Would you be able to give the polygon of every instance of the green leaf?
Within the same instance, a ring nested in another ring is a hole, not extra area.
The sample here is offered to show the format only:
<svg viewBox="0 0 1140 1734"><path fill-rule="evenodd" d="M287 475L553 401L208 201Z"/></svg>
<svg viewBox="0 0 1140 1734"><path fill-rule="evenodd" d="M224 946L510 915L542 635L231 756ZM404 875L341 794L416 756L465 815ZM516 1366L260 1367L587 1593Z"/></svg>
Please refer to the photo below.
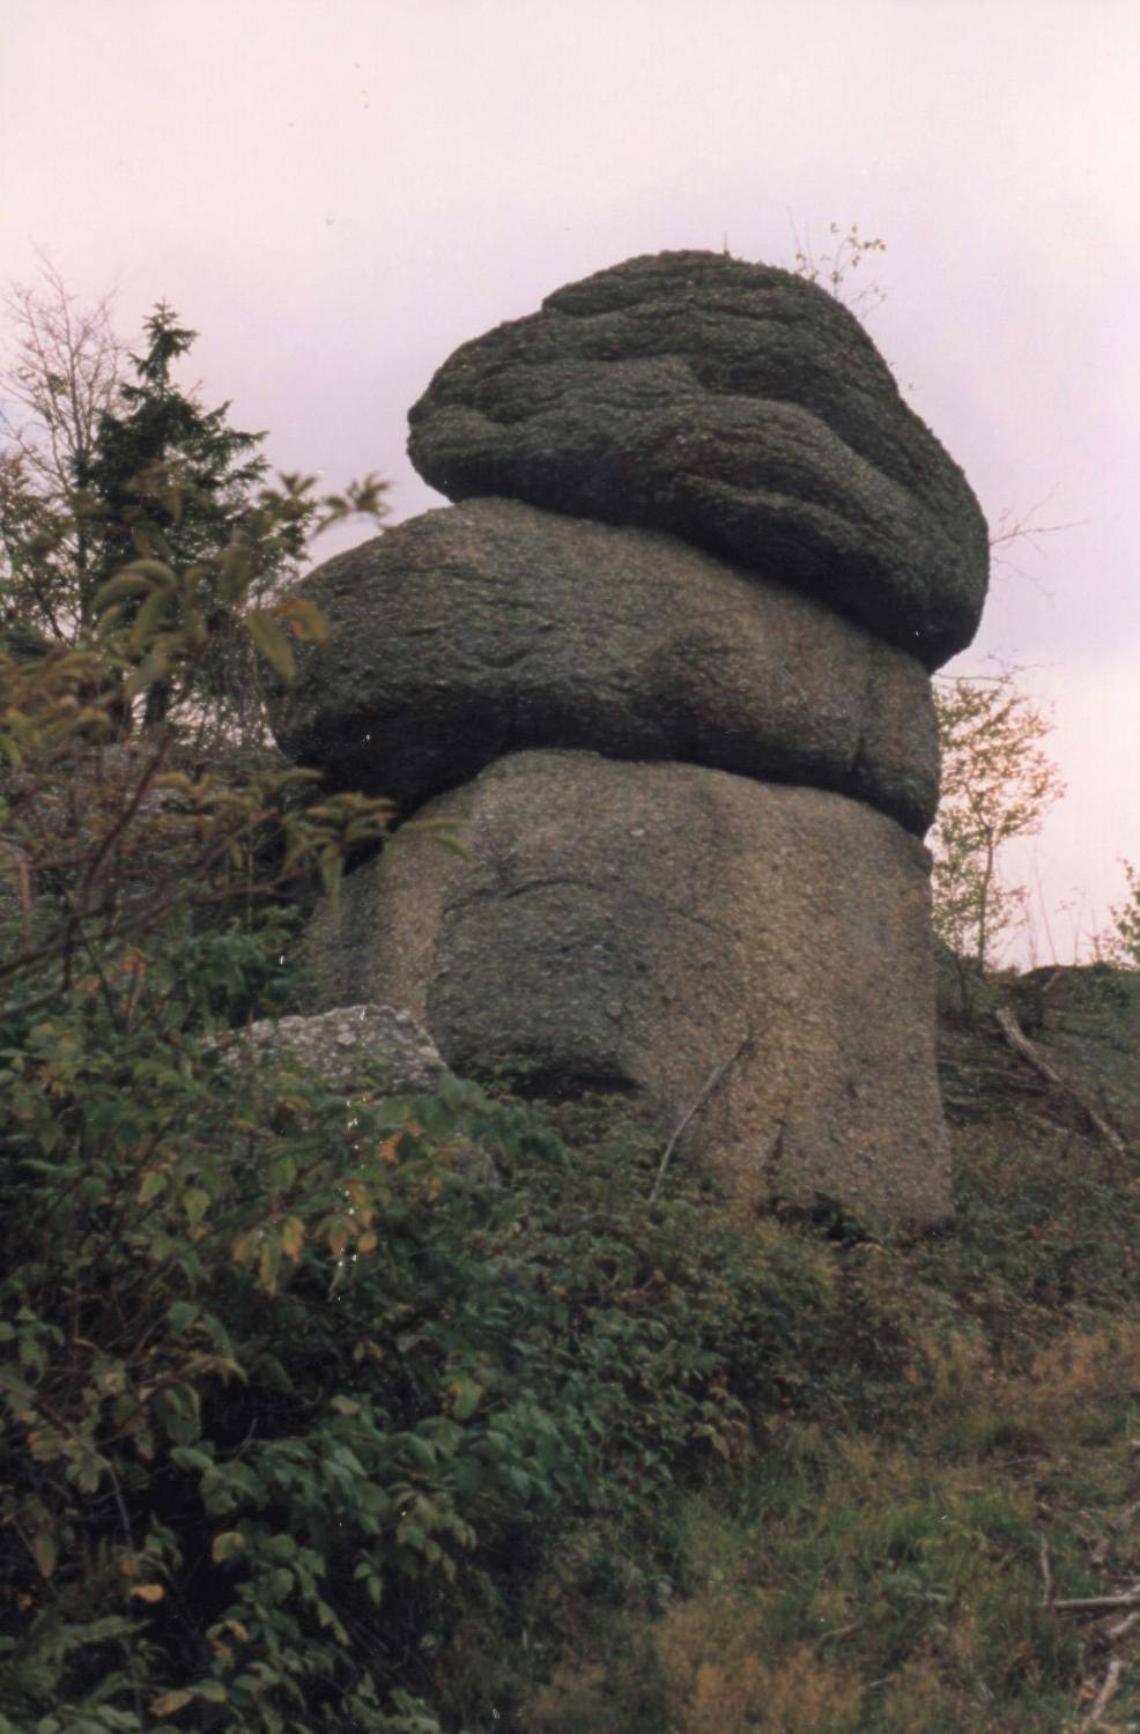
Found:
<svg viewBox="0 0 1140 1734"><path fill-rule="evenodd" d="M159 1196L166 1187L168 1180L166 1173L160 1170L153 1170L145 1175L140 1186L138 1196L139 1203L145 1206Z"/></svg>
<svg viewBox="0 0 1140 1734"><path fill-rule="evenodd" d="M184 1384L168 1387L155 1393L153 1404L156 1417L173 1445L192 1446L200 1436L200 1409L198 1393L192 1386Z"/></svg>
<svg viewBox="0 0 1140 1734"><path fill-rule="evenodd" d="M283 681L291 682L295 675L295 662L291 646L279 619L264 611L254 611L247 615L244 622L251 639L257 649Z"/></svg>
<svg viewBox="0 0 1140 1734"><path fill-rule="evenodd" d="M228 1702L228 1692L222 1682L208 1679L197 1684L193 1689L195 1698L208 1702L217 1703Z"/></svg>
<svg viewBox="0 0 1140 1734"><path fill-rule="evenodd" d="M412 1434L405 1436L403 1443L409 1455L419 1467L427 1469L435 1469L437 1456L436 1450L432 1442L416 1435Z"/></svg>
<svg viewBox="0 0 1140 1734"><path fill-rule="evenodd" d="M144 557L130 563L119 576L130 577L138 576L155 583L171 587L175 582L175 574L166 562L153 558ZM117 580L113 577L109 582L113 583Z"/></svg>
<svg viewBox="0 0 1140 1734"><path fill-rule="evenodd" d="M211 1202L209 1193L200 1188L191 1188L183 1195L182 1202L183 1208L191 1225L195 1225L200 1222L205 1215Z"/></svg>
<svg viewBox="0 0 1140 1734"><path fill-rule="evenodd" d="M262 1582L266 1593L272 1601L277 1602L287 1599L293 1592L296 1580L293 1571L283 1566L269 1573Z"/></svg>
<svg viewBox="0 0 1140 1734"><path fill-rule="evenodd" d="M452 1388L452 1414L459 1420L466 1420L473 1414L484 1394L484 1388L473 1380L464 1377L454 1381Z"/></svg>
<svg viewBox="0 0 1140 1734"><path fill-rule="evenodd" d="M34 1537L32 1543L32 1551L41 1574L45 1580L50 1579L55 1570L58 1557L58 1546L56 1537L51 1531L41 1530Z"/></svg>
<svg viewBox="0 0 1140 1734"><path fill-rule="evenodd" d="M162 1694L153 1700L149 1706L151 1713L164 1719L174 1715L193 1700L193 1692L180 1689Z"/></svg>
<svg viewBox="0 0 1140 1734"><path fill-rule="evenodd" d="M235 540L222 552L218 564L218 591L222 600L231 603L239 601L247 591L254 569L254 554L247 542Z"/></svg>
<svg viewBox="0 0 1140 1734"><path fill-rule="evenodd" d="M215 1563L226 1563L245 1554L247 1544L244 1534L237 1530L218 1533L212 1541L211 1556Z"/></svg>
<svg viewBox="0 0 1140 1734"><path fill-rule="evenodd" d="M131 647L139 649L145 646L156 629L170 615L175 598L169 590L158 588L152 590L140 607L130 635Z"/></svg>
<svg viewBox="0 0 1140 1734"><path fill-rule="evenodd" d="M202 1471L212 1469L214 1465L213 1457L206 1451L197 1447L175 1447L170 1454L171 1461L177 1466L184 1469Z"/></svg>
<svg viewBox="0 0 1140 1734"><path fill-rule="evenodd" d="M93 600L93 610L97 615L103 613L115 602L135 596L149 594L153 587L151 580L127 570L118 574L99 587Z"/></svg>
<svg viewBox="0 0 1140 1734"><path fill-rule="evenodd" d="M151 685L165 677L170 667L170 659L166 651L156 645L147 654L124 684L124 693L127 698L134 698Z"/></svg>

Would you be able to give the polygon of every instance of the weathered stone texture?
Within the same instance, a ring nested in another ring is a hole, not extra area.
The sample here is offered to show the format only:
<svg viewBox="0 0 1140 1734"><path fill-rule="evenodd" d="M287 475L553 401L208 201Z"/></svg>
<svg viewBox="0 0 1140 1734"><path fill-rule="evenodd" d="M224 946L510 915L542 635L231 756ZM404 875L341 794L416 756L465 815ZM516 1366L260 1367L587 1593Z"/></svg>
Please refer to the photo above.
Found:
<svg viewBox="0 0 1140 1734"><path fill-rule="evenodd" d="M753 577L665 535L564 517L511 501L485 499L419 516L319 567L302 586L332 625L328 642L301 655L298 680L273 701L277 739L292 758L328 769L337 784L392 796L407 812L427 798L466 781L505 753L545 746L587 748L629 760L669 759L849 793L877 807L921 835L933 818L938 788L938 744L928 676L917 661L805 596Z"/></svg>
<svg viewBox="0 0 1140 1734"><path fill-rule="evenodd" d="M529 1064L547 1091L597 1085L646 1090L670 1123L696 1098L708 1074L750 1036L753 1044L694 1123L686 1150L712 1162L742 1205L825 1194L869 1214L931 1224L949 1212L948 1157L935 1077L927 864L923 847L890 820L845 797L810 789L774 786L690 765L618 763L581 752L529 752L507 758L426 812L462 823L466 860L412 835L345 883L338 913L326 909L311 939L326 998L382 997L406 1006L430 1028L445 1059L459 1072L478 1074L507 1059Z"/></svg>
<svg viewBox="0 0 1140 1734"><path fill-rule="evenodd" d="M319 1015L295 1015L256 1021L240 1031L227 1053L239 1057L245 1051L269 1048L316 1073L331 1087L346 1087L366 1069L380 1074L382 1083L395 1094L432 1092L450 1073L432 1040L407 1011L387 1004L357 1003L339 1005Z"/></svg>
<svg viewBox="0 0 1140 1734"><path fill-rule="evenodd" d="M702 252L638 258L556 292L537 312L465 345L442 367L412 414L412 461L459 505L422 516L319 568L304 585L332 624L328 644L301 650L297 685L274 700L275 730L289 755L324 768L334 783L396 797L406 817L448 822L467 853L444 852L426 829L409 828L381 858L357 869L315 923L308 944L324 1006L382 1000L409 1009L460 1074L524 1065L536 1090L636 1089L658 1108L665 1137L725 1060L735 1060L686 1135L685 1154L709 1160L742 1207L825 1194L864 1216L933 1224L949 1214L948 1157L936 1079L928 859L919 842L937 803L937 745L928 672L970 641L983 603L988 565L985 521L961 472L902 398L869 337L833 298L787 273Z"/></svg>
<svg viewBox="0 0 1140 1734"><path fill-rule="evenodd" d="M811 593L934 667L968 644L978 623L987 581L988 556L985 520L961 471L901 397L886 365L856 319L827 293L791 274L709 253L680 252L634 259L549 295L538 314L506 324L460 348L440 369L411 415L410 456L425 478L452 499L501 494L571 514L665 530L781 584Z"/></svg>

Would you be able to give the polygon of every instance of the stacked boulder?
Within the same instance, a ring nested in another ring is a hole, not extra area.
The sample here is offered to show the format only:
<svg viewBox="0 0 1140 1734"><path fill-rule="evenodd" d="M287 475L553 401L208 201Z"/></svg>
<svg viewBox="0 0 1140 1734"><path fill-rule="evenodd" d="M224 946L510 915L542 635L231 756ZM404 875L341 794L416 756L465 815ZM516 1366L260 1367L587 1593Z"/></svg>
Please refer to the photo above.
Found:
<svg viewBox="0 0 1140 1734"><path fill-rule="evenodd" d="M411 457L423 476L454 501L326 563L303 584L333 629L275 705L281 747L341 785L397 797L405 815L453 827L462 849L446 851L425 824L348 877L338 904L318 917L311 949L324 1005L381 1000L409 1008L460 1074L520 1065L536 1090L638 1089L659 1105L666 1126L700 1101L687 1137L744 1205L827 1196L868 1216L931 1224L949 1209L948 1153L936 1082L927 853L920 842L938 801L938 753L928 671L970 641L985 598L986 525L962 473L908 407L863 329L831 296L787 273L713 254L675 253L632 260L551 295L540 311L460 348L411 412Z"/></svg>

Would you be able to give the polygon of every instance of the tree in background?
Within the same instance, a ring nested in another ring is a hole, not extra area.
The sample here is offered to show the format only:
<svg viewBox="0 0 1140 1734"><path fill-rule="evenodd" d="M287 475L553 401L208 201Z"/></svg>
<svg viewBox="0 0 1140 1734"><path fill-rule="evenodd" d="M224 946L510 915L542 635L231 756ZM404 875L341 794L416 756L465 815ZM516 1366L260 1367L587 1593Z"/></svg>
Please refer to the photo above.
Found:
<svg viewBox="0 0 1140 1734"><path fill-rule="evenodd" d="M995 676L935 680L935 697L942 751L941 801L931 837L935 931L957 959L963 1012L971 1012L978 981L999 958L1001 942L1024 920L1026 888L1005 882L1001 872L1000 851L1014 839L1037 835L1046 812L1065 792L1057 768L1040 747L1052 725L1030 698L1018 689L1013 671L1006 670Z"/></svg>
<svg viewBox="0 0 1140 1734"><path fill-rule="evenodd" d="M1120 906L1111 908L1114 930L1099 947L1108 960L1119 967L1140 969L1140 870L1125 860L1123 864L1127 886L1127 900Z"/></svg>
<svg viewBox="0 0 1140 1734"><path fill-rule="evenodd" d="M53 645L89 648L97 632L95 597L129 566L134 590L120 596L120 612L149 611L138 629L152 656L140 704L147 729L159 727L173 702L174 687L159 666L175 644L188 593L208 642L192 659L193 685L178 688L183 723L191 722L201 738L259 750L266 742L261 673L251 634L236 629L232 600L239 592L262 655L280 671L290 661L287 635L263 609L330 511L306 478L291 476L271 487L260 434L231 427L228 402L207 411L195 391L179 387L174 372L197 336L162 302L145 324L146 347L130 357L113 332L106 300L91 311L80 310L53 268L47 266L43 290L13 289L8 301L15 335L12 364L0 384L0 618L0 648L24 659L41 656ZM383 486L370 477L334 508L381 517ZM99 663L103 679L112 678L106 656ZM120 706L120 727L131 714Z"/></svg>
<svg viewBox="0 0 1140 1734"><path fill-rule="evenodd" d="M121 382L114 403L103 412L87 462L77 480L92 493L102 516L98 580L102 583L137 554L139 540L161 537L175 562L186 566L225 542L269 468L260 448L266 435L235 430L227 424L228 402L206 412L194 394L183 391L172 378L173 364L190 351L198 333L180 325L174 310L161 301L145 323L146 350L130 357L136 378Z"/></svg>
<svg viewBox="0 0 1140 1734"><path fill-rule="evenodd" d="M53 642L73 643L81 630L84 595L90 593L95 549L87 518L75 511L75 492L85 485L102 420L115 406L127 350L114 332L108 297L89 308L82 308L49 261L40 286L12 285L5 299L11 334L7 360L0 377L0 630L36 634Z"/></svg>
<svg viewBox="0 0 1140 1734"><path fill-rule="evenodd" d="M208 411L173 380L173 365L190 350L197 333L180 325L173 309L161 302L145 324L146 351L130 357L136 378L120 383L116 403L102 414L94 445L77 479L97 542L92 592L138 556L207 580L210 560L229 544L250 517L269 469L260 448L266 435L238 430L227 424L228 402ZM279 523L274 543L264 550L257 588L263 592L302 549L303 518ZM148 686L144 722L151 727L163 720L172 698L169 684L159 677ZM223 686L223 671L207 662L200 675L218 694ZM80 616L88 620L91 599L84 597ZM219 601L206 588L207 611Z"/></svg>

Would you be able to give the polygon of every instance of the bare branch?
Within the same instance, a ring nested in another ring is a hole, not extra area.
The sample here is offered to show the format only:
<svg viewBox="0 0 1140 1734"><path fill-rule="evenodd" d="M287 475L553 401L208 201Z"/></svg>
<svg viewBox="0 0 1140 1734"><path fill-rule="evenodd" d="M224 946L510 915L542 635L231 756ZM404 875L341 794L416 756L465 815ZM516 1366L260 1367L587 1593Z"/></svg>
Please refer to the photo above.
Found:
<svg viewBox="0 0 1140 1734"><path fill-rule="evenodd" d="M1047 1603L1051 1601L1053 1590L1052 1578L1048 1545L1045 1535L1042 1532L1039 1536L1040 1552L1040 1566L1043 1584L1043 1600Z"/></svg>
<svg viewBox="0 0 1140 1734"><path fill-rule="evenodd" d="M1140 1606L1140 1590L1135 1590L1122 1594L1078 1598L1056 1599L1040 1605L1059 1611L1068 1611L1082 1613L1093 1613Z"/></svg>
<svg viewBox="0 0 1140 1734"><path fill-rule="evenodd" d="M1011 1007L998 1008L994 1015L1002 1034L1010 1048L1043 1079L1075 1103L1096 1133L1103 1139L1122 1162L1127 1162L1131 1154L1125 1141L1093 1106L1075 1084L1061 1076L1047 1061L1039 1048L1026 1037Z"/></svg>
<svg viewBox="0 0 1140 1734"><path fill-rule="evenodd" d="M1108 1665L1104 1681L1087 1717L1079 1724L1078 1734L1083 1734L1099 1725L1110 1702L1118 1689L1123 1668L1121 1659L1113 1658Z"/></svg>
<svg viewBox="0 0 1140 1734"><path fill-rule="evenodd" d="M649 1197L649 1203L655 1202L662 1186L669 1163L684 1133L695 1116L703 1108L723 1082L731 1068L754 1047L754 1038L750 1034L742 1039L735 1052L710 1072L693 1102L680 1118L665 1148Z"/></svg>

